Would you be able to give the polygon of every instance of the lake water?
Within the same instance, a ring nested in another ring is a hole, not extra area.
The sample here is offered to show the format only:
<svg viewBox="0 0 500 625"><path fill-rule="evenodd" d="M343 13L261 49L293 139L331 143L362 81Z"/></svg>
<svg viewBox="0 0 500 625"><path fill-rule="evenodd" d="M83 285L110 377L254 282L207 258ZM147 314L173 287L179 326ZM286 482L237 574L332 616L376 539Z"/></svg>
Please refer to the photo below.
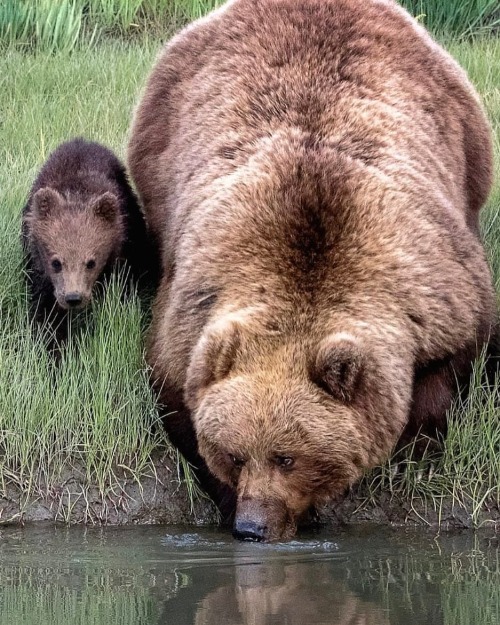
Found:
<svg viewBox="0 0 500 625"><path fill-rule="evenodd" d="M500 562L499 537L492 532L447 534L438 537L432 532L370 527L303 535L291 543L271 545L235 542L227 531L149 527L111 529L38 527L0 529L0 625L344 625L500 625Z"/></svg>

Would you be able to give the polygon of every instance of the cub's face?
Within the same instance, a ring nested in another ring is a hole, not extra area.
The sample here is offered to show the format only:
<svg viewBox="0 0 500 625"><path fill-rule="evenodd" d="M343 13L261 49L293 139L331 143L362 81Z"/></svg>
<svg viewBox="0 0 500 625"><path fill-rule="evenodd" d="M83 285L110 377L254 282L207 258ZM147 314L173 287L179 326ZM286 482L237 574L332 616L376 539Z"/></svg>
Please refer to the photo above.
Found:
<svg viewBox="0 0 500 625"><path fill-rule="evenodd" d="M275 346L262 358L258 355L259 349L247 344L237 328L227 332L227 325L223 333L213 332L202 338L194 353L188 372L185 400L192 411L200 452L212 472L222 481L235 489L238 497L234 534L239 539L264 541L290 537L295 533L298 519L311 507L323 503L340 494L361 475L362 471L388 453L394 441L388 432L386 440L374 442L367 423L365 398L370 377L369 359L356 339L341 332L326 338L304 355L304 350L289 345Z"/></svg>
<svg viewBox="0 0 500 625"><path fill-rule="evenodd" d="M32 213L29 219L30 237L35 240L41 253L46 275L50 278L58 305L65 310L83 308L90 302L94 285L106 266L114 259L116 252L120 247L123 227L117 197L108 192L87 201L83 206L81 201L68 201L56 191L50 188L43 188L36 192L33 198Z"/></svg>

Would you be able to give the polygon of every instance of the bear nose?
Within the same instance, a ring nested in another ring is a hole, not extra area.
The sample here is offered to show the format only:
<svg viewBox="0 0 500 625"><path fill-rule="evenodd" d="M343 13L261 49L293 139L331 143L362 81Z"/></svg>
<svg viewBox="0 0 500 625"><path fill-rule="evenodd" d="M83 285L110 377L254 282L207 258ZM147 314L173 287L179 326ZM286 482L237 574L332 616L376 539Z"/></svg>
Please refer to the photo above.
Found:
<svg viewBox="0 0 500 625"><path fill-rule="evenodd" d="M82 301L82 297L80 293L76 292L72 292L65 295L65 302L70 306L78 306Z"/></svg>
<svg viewBox="0 0 500 625"><path fill-rule="evenodd" d="M266 536L267 526L259 524L255 522L246 520L241 520L236 519L233 529L233 535L237 540L259 542L265 540Z"/></svg>

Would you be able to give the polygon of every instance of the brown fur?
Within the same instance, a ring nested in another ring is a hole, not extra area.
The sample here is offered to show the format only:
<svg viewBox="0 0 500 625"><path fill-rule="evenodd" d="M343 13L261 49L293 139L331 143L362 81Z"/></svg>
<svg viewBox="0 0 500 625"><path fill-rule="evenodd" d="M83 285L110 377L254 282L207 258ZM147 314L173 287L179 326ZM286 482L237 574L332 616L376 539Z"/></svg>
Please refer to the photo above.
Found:
<svg viewBox="0 0 500 625"><path fill-rule="evenodd" d="M39 246L40 254L46 273L50 278L57 305L66 310L70 308L65 299L69 293L78 293L81 297L81 303L74 308L84 308L90 300L95 282L109 264L120 256L125 238L125 222L120 212L117 197L108 192L81 203L81 198L66 199L57 191L49 187L44 187L34 194L32 202L32 210L26 217L25 221L30 238ZM62 267L55 270L51 264L55 261L59 261Z"/></svg>
<svg viewBox="0 0 500 625"><path fill-rule="evenodd" d="M31 302L31 312L38 321L49 321L49 326L55 329L56 343L65 339L68 327L67 310L84 308L91 300L94 285L118 263L127 262L129 275L145 287L149 281L154 284L157 260L154 248L148 238L144 219L121 162L107 147L77 137L60 145L48 157L33 184L26 204L23 210L22 237Z"/></svg>
<svg viewBox="0 0 500 625"><path fill-rule="evenodd" d="M148 357L163 401L178 410L171 433L184 452L196 459L183 393L195 428L200 453L212 473L238 493L236 529L240 537L272 539L294 534L297 519L308 507L339 495L367 469L385 460L404 431L442 428L457 382L468 377L472 359L487 341L496 316L491 278L478 233L478 213L489 192L492 175L492 154L489 128L476 95L462 70L406 13L390 0L235 0L176 36L159 57L135 116L129 149L129 165L154 235L162 251L163 278L155 304Z"/></svg>

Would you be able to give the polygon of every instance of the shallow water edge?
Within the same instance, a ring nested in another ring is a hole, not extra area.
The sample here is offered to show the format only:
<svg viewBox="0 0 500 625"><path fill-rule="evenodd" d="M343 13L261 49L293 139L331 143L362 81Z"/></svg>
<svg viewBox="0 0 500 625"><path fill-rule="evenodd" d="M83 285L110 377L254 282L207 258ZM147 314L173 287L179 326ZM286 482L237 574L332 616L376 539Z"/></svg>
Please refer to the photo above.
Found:
<svg viewBox="0 0 500 625"><path fill-rule="evenodd" d="M368 524L332 531L308 532L290 542L273 544L241 543L232 539L229 533L214 529L194 529L187 527L57 528L43 523L31 528L13 527L0 529L0 623L23 625L101 625L108 622L123 625L306 625L424 625L497 625L500 621L500 555L498 537L492 530L451 532L440 535L419 529L395 529Z"/></svg>

